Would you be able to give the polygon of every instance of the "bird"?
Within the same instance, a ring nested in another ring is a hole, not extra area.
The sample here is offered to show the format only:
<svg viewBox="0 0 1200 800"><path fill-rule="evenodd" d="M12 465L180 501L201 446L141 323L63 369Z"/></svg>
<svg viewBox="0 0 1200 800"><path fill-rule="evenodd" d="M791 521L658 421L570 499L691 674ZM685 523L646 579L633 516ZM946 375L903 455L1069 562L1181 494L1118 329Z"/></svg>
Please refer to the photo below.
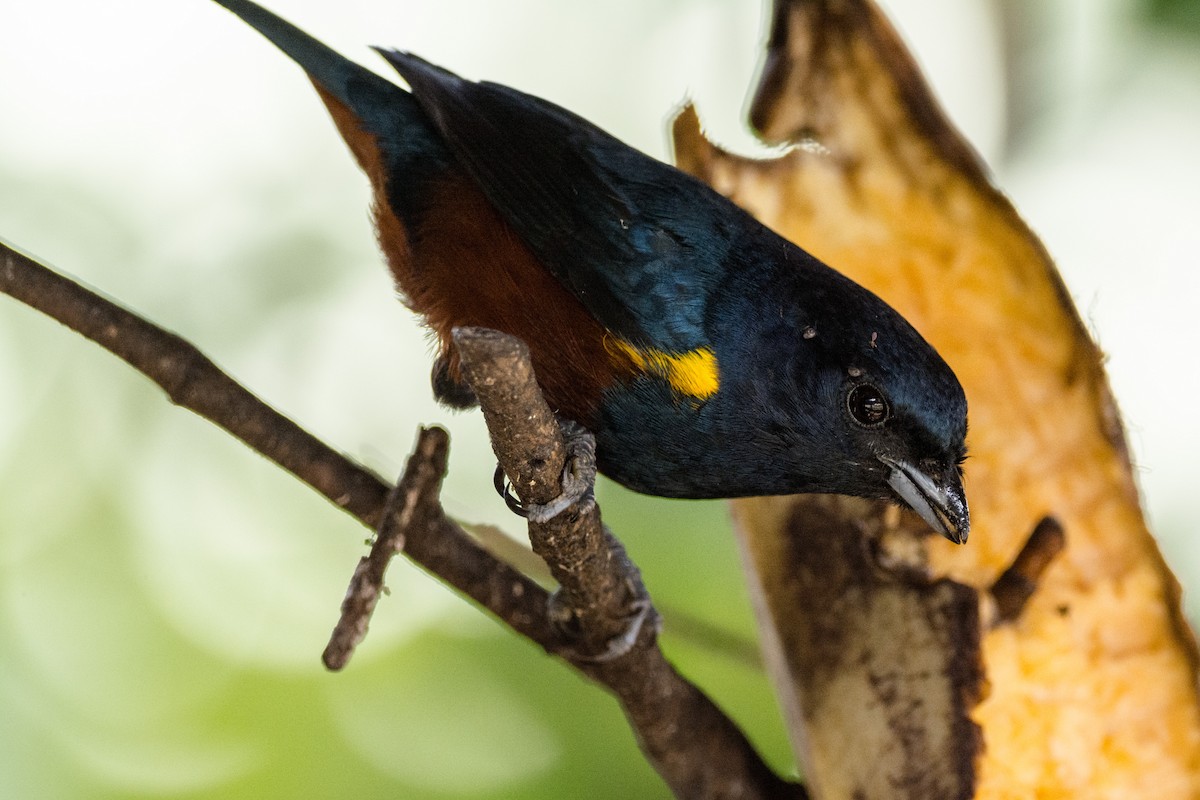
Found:
<svg viewBox="0 0 1200 800"><path fill-rule="evenodd" d="M371 187L377 239L401 296L435 335L439 350L432 371L433 393L448 406L469 407L473 396L463 380L451 333L461 325L494 328L526 341L541 390L556 414L593 432L599 472L635 491L656 496L697 499L823 493L890 500L913 509L932 529L955 543L965 543L971 524L962 477L967 427L967 398L953 371L926 340L886 302L779 235L698 179L636 150L566 108L500 84L464 79L409 52L374 47L407 85L407 89L352 61L251 0L214 0L267 38L305 71Z"/></svg>

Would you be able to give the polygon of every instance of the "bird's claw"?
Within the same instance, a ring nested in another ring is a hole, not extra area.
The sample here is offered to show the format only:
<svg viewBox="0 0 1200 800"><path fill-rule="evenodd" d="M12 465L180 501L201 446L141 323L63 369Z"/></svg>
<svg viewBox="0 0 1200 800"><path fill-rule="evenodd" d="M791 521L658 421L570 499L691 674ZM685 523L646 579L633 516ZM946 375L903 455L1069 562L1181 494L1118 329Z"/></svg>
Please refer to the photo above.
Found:
<svg viewBox="0 0 1200 800"><path fill-rule="evenodd" d="M604 649L598 653L585 653L573 648L561 648L557 653L575 662L598 663L609 663L631 652L648 620L653 624L657 634L661 621L651 601L644 591L630 585L631 596L624 628L605 642ZM563 601L559 592L554 592L548 602L550 619L563 637L569 639L577 639L581 636L578 626L578 613Z"/></svg>
<svg viewBox="0 0 1200 800"><path fill-rule="evenodd" d="M497 464L495 470L493 478L495 488L497 492L505 502L508 508L515 514L522 517L527 517L528 513L525 506L518 497L511 493L511 486L501 464Z"/></svg>
<svg viewBox="0 0 1200 800"><path fill-rule="evenodd" d="M495 488L510 510L517 515L536 523L548 522L578 503L591 499L597 471L596 465L594 437L582 426L572 421L560 421L568 454L561 479L562 490L558 496L545 504L526 503L513 494L511 485L501 466L497 465L494 475Z"/></svg>

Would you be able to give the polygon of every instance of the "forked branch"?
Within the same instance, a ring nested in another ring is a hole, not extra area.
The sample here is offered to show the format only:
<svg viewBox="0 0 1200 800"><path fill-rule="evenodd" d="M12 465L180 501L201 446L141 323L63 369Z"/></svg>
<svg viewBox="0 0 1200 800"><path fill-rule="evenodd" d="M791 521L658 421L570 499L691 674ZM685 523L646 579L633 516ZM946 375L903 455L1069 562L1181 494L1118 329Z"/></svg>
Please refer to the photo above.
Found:
<svg viewBox="0 0 1200 800"><path fill-rule="evenodd" d="M441 429L424 429L397 489L307 433L233 380L191 344L0 242L0 290L100 344L161 386L172 402L206 418L303 481L365 525L391 536L383 549L399 550L521 634L609 690L619 699L648 758L678 797L803 798L804 788L782 780L765 765L736 726L701 691L678 675L658 648L654 624L632 628L632 634L615 649L611 642L630 632L630 609L644 611L643 620L656 620L636 571L613 536L603 528L589 490L575 505L545 522L531 522L531 539L562 585L557 603L542 586L485 550L443 511L437 496L449 441ZM556 424L538 433L511 421L549 413L538 390L523 346L510 337L475 330L467 333L466 356L478 381L513 391L478 391L487 419L509 419L509 428L492 426L493 440L518 487L528 487L529 473L518 465L538 465L540 486L522 500L539 504L562 493L559 477L568 452ZM333 662L343 662L362 635L382 582L389 552L365 558L347 597L340 644L331 643ZM543 456L558 452L558 461Z"/></svg>

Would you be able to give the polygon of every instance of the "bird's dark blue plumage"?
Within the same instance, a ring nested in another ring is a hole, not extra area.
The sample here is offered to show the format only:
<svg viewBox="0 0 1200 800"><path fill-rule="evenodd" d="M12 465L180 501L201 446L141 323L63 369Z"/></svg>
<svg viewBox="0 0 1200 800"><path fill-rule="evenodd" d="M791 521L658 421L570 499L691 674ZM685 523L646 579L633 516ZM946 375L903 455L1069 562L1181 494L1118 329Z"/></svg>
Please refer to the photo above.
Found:
<svg viewBox="0 0 1200 800"><path fill-rule="evenodd" d="M440 337L444 350L434 374L442 396L463 398L448 334L455 325L487 325L526 339L547 400L562 413L594 429L601 470L637 491L683 498L817 492L899 498L951 539L965 540L969 524L960 471L966 431L966 399L952 371L911 326L884 302L768 229L703 183L631 148L569 111L506 86L468 81L408 53L379 50L410 87L408 92L346 59L248 0L216 0L264 34L307 71L373 186L380 242L403 294Z"/></svg>
<svg viewBox="0 0 1200 800"><path fill-rule="evenodd" d="M409 53L380 51L412 88L415 97L454 157L548 269L565 284L608 329L637 344L680 353L711 344L704 335L705 302L719 281L740 226L759 226L748 215L715 229L711 220L728 215L728 203L703 183L626 146L591 123L552 104L502 85L466 81Z"/></svg>

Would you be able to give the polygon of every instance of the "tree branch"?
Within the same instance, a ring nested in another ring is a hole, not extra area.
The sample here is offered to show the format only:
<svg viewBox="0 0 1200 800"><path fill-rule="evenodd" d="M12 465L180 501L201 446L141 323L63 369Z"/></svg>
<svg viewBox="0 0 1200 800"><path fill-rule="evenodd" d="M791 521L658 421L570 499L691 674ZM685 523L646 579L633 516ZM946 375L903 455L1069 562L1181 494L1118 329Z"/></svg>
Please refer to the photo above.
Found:
<svg viewBox="0 0 1200 800"><path fill-rule="evenodd" d="M191 343L134 314L89 289L53 271L0 241L0 291L38 310L115 354L162 388L172 402L209 420L296 476L339 507L371 527L377 527L388 489L387 484L368 470L353 463L274 410L229 377Z"/></svg>
<svg viewBox="0 0 1200 800"><path fill-rule="evenodd" d="M344 615L325 658L342 664L362 634L381 587L386 563L401 543L406 555L547 651L563 656L579 671L616 694L648 758L678 797L804 798L804 788L782 780L765 765L736 726L701 691L678 675L657 646L654 625L642 626L633 645L613 658L596 660L597 647L628 626L629 601L643 597L640 577L615 538L601 526L595 502L581 503L545 523L531 522L531 538L564 588L565 602L578 626L568 637L551 617L551 597L541 586L488 552L445 515L437 498L449 440L441 429L423 430L390 505L388 486L377 476L324 444L247 391L189 343L0 243L0 290L71 328L117 355L162 387L172 402L201 415L299 478L360 522L379 531L374 552L360 563L345 602ZM561 493L560 476L569 451L535 384L526 349L510 338L476 331L467 346L476 388L490 423L502 417L510 422L491 431L526 502L543 502ZM511 421L530 417L529 403L542 419L538 431Z"/></svg>
<svg viewBox="0 0 1200 800"><path fill-rule="evenodd" d="M676 672L657 646L657 624L639 624L646 619L658 620L637 571L618 540L601 524L600 511L588 492L582 500L545 522L529 521L532 549L545 560L560 586L561 600L577 633L575 641L558 652L580 671L609 688L618 697L651 763L680 797L806 797L803 787L780 780L761 760L737 726L700 691ZM515 337L484 329L459 329L454 333L466 377L483 408L499 461L526 503L550 504L563 490L562 475L570 453L552 413L538 389L527 347Z"/></svg>

